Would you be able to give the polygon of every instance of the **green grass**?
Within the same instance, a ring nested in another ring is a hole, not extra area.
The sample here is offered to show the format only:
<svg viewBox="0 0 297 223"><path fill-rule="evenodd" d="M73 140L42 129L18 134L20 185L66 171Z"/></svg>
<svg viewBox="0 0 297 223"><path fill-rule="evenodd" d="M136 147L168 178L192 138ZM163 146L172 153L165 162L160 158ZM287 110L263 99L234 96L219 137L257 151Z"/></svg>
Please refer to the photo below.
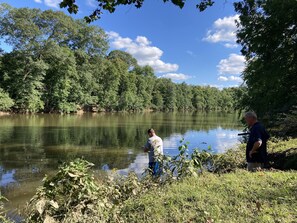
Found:
<svg viewBox="0 0 297 223"><path fill-rule="evenodd" d="M136 198L126 200L121 211L121 215L125 216L126 222L226 222L230 223L261 222L297 222L297 172L262 172L250 173L242 170L231 173L219 175L213 174L204 174L197 178L192 177L184 179L182 182L176 182L163 188L158 189L142 195Z"/></svg>

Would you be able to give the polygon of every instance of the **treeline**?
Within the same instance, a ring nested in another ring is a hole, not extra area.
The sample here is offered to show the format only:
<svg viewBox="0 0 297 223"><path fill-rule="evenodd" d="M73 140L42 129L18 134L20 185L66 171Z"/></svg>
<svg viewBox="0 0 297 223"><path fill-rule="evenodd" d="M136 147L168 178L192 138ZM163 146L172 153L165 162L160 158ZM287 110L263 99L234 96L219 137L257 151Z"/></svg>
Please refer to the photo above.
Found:
<svg viewBox="0 0 297 223"><path fill-rule="evenodd" d="M137 61L128 53L121 51L111 51L108 55L108 37L102 29L96 26L91 26L80 20L75 20L61 12L55 12L50 10L42 11L38 9L20 8L14 8L2 3L0 11L0 38L13 48L11 52L2 51L0 59L0 111L10 110L18 112L76 112L80 110L105 111L138 111L146 109L161 110L229 110L235 108L235 98L239 90L234 88L220 90L209 86L191 86L184 83L175 85L171 80L156 77L151 67L147 66L142 67L137 65Z"/></svg>

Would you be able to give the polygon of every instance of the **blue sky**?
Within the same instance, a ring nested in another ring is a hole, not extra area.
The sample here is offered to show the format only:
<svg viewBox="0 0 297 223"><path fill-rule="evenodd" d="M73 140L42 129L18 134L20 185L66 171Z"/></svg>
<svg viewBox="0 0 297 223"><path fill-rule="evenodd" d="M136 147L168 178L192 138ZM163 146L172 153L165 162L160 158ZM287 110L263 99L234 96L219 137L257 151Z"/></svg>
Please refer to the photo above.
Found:
<svg viewBox="0 0 297 223"><path fill-rule="evenodd" d="M111 49L118 49L126 51L132 54L138 61L139 65L151 65L158 76L167 77L176 82L180 82L184 81L189 84L208 85L220 87L236 86L242 83L240 76L241 71L244 69L244 59L240 54L240 47L235 42L235 34L236 28L234 20L237 18L232 4L233 0L221 1L217 1L214 6L201 13L195 7L195 1L188 1L182 10L170 3L164 4L162 0L147 0L141 9L137 9L131 6L119 7L114 14L104 13L101 19L92 23L101 27L107 32L110 38L110 43ZM28 7L46 9L60 10L58 7L59 0L4 0L1 1L7 3L15 7ZM95 0L78 0L80 11L77 15L71 15L76 18L81 18L86 15L90 14L96 5Z"/></svg>

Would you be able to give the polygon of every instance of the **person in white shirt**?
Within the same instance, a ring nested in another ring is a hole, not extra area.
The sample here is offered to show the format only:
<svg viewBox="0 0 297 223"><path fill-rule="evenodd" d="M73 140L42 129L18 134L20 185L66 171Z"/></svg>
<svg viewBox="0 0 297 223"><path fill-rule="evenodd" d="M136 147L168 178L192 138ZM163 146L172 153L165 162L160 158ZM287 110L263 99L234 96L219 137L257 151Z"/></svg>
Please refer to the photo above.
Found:
<svg viewBox="0 0 297 223"><path fill-rule="evenodd" d="M153 174L155 176L160 174L160 165L157 161L156 157L160 155L163 155L163 140L158 136L156 134L154 130L155 129L150 128L147 132L149 136L149 138L147 142L144 147L144 152L148 152L149 160L149 168L152 172L152 176Z"/></svg>

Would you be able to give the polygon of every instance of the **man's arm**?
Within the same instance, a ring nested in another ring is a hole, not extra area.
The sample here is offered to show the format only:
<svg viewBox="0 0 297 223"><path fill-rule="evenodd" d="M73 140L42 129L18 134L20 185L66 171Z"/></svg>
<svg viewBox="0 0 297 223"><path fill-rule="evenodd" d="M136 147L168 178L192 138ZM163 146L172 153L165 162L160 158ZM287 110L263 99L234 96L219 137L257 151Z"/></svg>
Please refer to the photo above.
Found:
<svg viewBox="0 0 297 223"><path fill-rule="evenodd" d="M262 145L262 140L258 140L260 141L255 142L251 151L250 152L250 156L255 153L257 153L258 148Z"/></svg>
<svg viewBox="0 0 297 223"><path fill-rule="evenodd" d="M263 137L261 133L261 130L258 128L253 131L255 131L254 135L255 133L255 137L257 140L254 144L252 149L249 153L249 156L252 157L252 154L257 153L259 148L261 147L262 143L262 137Z"/></svg>
<svg viewBox="0 0 297 223"><path fill-rule="evenodd" d="M144 146L143 148L144 152L149 152L149 149L148 148Z"/></svg>
<svg viewBox="0 0 297 223"><path fill-rule="evenodd" d="M144 152L149 152L150 150L150 144L148 140L147 142L143 148Z"/></svg>

